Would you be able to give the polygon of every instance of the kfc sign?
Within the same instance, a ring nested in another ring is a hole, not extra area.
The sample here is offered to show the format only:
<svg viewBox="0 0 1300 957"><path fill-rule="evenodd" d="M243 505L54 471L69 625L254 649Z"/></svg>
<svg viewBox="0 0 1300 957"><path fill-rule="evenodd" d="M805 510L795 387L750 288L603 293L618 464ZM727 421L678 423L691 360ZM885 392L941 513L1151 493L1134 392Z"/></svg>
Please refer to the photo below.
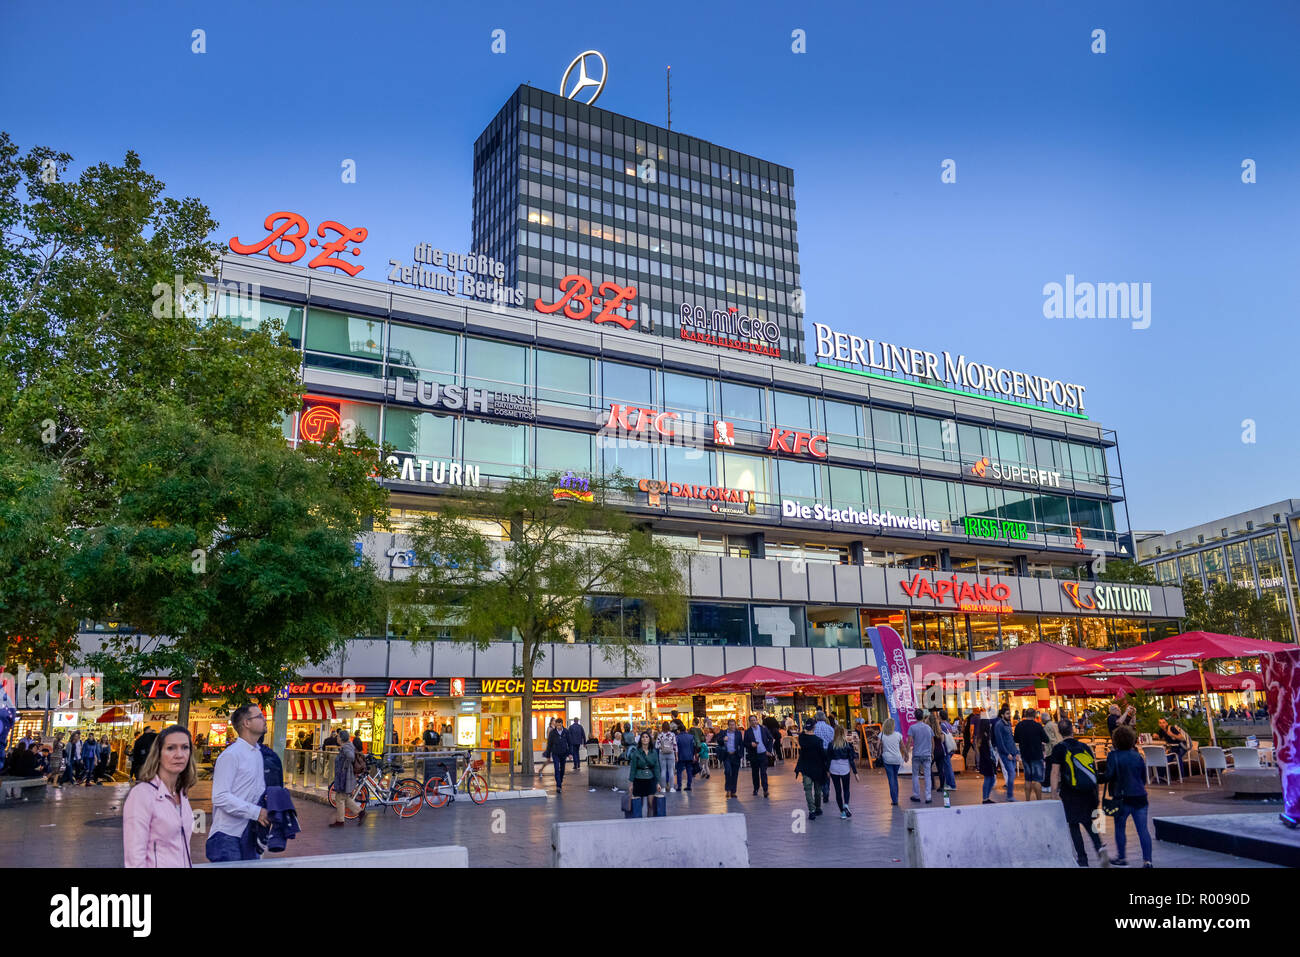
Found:
<svg viewBox="0 0 1300 957"><path fill-rule="evenodd" d="M453 697L463 697L465 693L465 678L452 678L450 681L450 695Z"/></svg>
<svg viewBox="0 0 1300 957"><path fill-rule="evenodd" d="M807 433L777 428L772 428L767 451L779 451L794 455L808 455L820 459L827 459L828 439L827 435L812 435Z"/></svg>
<svg viewBox="0 0 1300 957"><path fill-rule="evenodd" d="M674 421L681 418L677 412L659 412L649 409L611 404L609 417L605 425L606 429L630 433L649 435L652 431L663 437L672 438L677 434L673 427Z"/></svg>
<svg viewBox="0 0 1300 957"><path fill-rule="evenodd" d="M714 422L714 440L716 445L731 447L735 447L735 442L734 427L732 423L722 420Z"/></svg>

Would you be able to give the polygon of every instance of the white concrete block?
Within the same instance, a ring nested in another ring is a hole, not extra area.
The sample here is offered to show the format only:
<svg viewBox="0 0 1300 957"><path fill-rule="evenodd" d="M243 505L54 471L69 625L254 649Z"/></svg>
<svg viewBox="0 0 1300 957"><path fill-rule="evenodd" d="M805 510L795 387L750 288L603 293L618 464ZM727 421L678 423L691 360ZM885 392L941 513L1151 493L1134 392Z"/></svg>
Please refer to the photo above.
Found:
<svg viewBox="0 0 1300 957"><path fill-rule="evenodd" d="M350 867L409 868L468 868L468 850L462 846L443 846L439 847L422 847L298 857L289 857L267 854L260 860L197 864L197 868L275 867L298 868L321 868L338 869Z"/></svg>
<svg viewBox="0 0 1300 957"><path fill-rule="evenodd" d="M603 867L640 868L749 867L746 820L744 814L670 816L671 816L660 818L624 819L556 823L552 825L552 866L571 868Z"/></svg>
<svg viewBox="0 0 1300 957"><path fill-rule="evenodd" d="M914 810L907 810L905 818L905 861L908 867L966 867L1001 868L1078 867L1061 802L1054 800Z"/></svg>

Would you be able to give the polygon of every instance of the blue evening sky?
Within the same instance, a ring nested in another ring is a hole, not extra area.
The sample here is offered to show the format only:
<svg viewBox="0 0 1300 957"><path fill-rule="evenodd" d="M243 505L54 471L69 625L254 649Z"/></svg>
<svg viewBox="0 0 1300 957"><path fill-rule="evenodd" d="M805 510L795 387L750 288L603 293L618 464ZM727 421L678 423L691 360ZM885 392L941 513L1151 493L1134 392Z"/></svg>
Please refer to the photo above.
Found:
<svg viewBox="0 0 1300 957"><path fill-rule="evenodd" d="M7 0L0 35L1 124L22 147L42 143L73 153L77 168L135 149L174 194L203 198L222 225L217 239L260 237L264 215L279 208L368 228L363 276L378 279L389 256L408 261L415 241L465 248L470 238L472 141L520 82L555 90L567 61L586 47L602 50L612 64L601 107L663 124L665 65L673 65L673 128L794 167L807 317L852 333L1082 383L1091 417L1119 433L1132 527L1173 529L1300 494L1296 304L1300 297L1299 4L1172 2L715 3L391 3L187 2L23 4ZM1152 325L1140 331L1121 319L1045 319L1042 287L1069 274L1081 281L1151 283ZM1241 163L1256 160L1258 183L1242 184ZM193 29L206 30L206 54L191 53ZM357 183L340 182L344 159L356 160ZM957 183L939 181L944 159L956 161ZM791 52L794 29L806 30L807 53ZM506 54L490 52L496 28L506 30ZM1106 53L1090 52L1096 28L1106 30ZM1255 420L1256 442L1242 442L1245 419Z"/></svg>

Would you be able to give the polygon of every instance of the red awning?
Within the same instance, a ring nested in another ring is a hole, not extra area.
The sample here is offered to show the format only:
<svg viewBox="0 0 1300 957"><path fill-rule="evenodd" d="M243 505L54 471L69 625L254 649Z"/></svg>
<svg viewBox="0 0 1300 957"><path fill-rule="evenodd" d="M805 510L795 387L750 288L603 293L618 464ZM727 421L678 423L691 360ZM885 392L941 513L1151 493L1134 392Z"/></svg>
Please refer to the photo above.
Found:
<svg viewBox="0 0 1300 957"><path fill-rule="evenodd" d="M656 688L656 696L686 695L692 693L694 689L699 689L717 680L717 676L706 675L697 673L686 677L672 680Z"/></svg>
<svg viewBox="0 0 1300 957"><path fill-rule="evenodd" d="M125 709L121 707L115 706L107 709L97 718L97 723L124 723L129 720Z"/></svg>
<svg viewBox="0 0 1300 957"><path fill-rule="evenodd" d="M776 689L793 689L806 685L811 685L824 680L814 675L777 669L764 666L752 666L723 675L700 688L701 692L705 691L718 692L745 692L753 690Z"/></svg>
<svg viewBox="0 0 1300 957"><path fill-rule="evenodd" d="M1063 645L1045 641L1037 641L1020 645L1001 653L981 658L973 662L973 673L978 675L997 674L1003 681L1015 677L1038 677L1052 675L1095 673L1105 670L1095 662L1104 652Z"/></svg>
<svg viewBox="0 0 1300 957"><path fill-rule="evenodd" d="M1161 695L1189 693L1198 694L1202 691L1200 674L1195 669L1178 674L1166 676L1147 684L1143 690L1149 693ZM1254 682L1248 690L1263 690L1262 676L1253 672L1229 675L1214 673L1206 671L1204 675L1206 691L1214 692L1237 691L1248 687L1246 682Z"/></svg>
<svg viewBox="0 0 1300 957"><path fill-rule="evenodd" d="M637 698L647 694L647 688L643 681L651 679L643 679L596 694L594 698ZM654 682L658 694L658 684Z"/></svg>
<svg viewBox="0 0 1300 957"><path fill-rule="evenodd" d="M298 721L320 721L337 719L337 712L333 701L329 699L289 699L289 720Z"/></svg>
<svg viewBox="0 0 1300 957"><path fill-rule="evenodd" d="M1201 661L1218 658L1246 658L1292 651L1296 648L1295 644L1275 642L1204 632L1188 632L1147 644L1107 654L1092 660L1108 670L1139 670L1148 666L1177 661Z"/></svg>

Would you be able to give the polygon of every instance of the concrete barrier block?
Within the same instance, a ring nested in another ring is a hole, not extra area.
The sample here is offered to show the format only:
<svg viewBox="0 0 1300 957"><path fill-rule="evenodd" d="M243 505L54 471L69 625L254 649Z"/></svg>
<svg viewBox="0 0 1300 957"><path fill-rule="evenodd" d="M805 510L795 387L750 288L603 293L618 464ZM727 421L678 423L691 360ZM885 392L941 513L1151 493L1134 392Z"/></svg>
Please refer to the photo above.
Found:
<svg viewBox="0 0 1300 957"><path fill-rule="evenodd" d="M743 814L730 813L719 815L688 815L675 817L568 822L552 824L552 866L566 868L608 867L621 868L663 868L732 867L745 868L749 866L746 819Z"/></svg>
<svg viewBox="0 0 1300 957"><path fill-rule="evenodd" d="M627 765L587 765L587 786L604 789L615 788L621 790L626 790L628 786L628 775L629 771Z"/></svg>
<svg viewBox="0 0 1300 957"><path fill-rule="evenodd" d="M421 847L297 857L288 857L267 854L260 861L243 861L199 864L195 867L212 868L252 867L325 868L335 869L345 867L410 868L465 868L469 867L467 849L462 846L441 846L437 847Z"/></svg>
<svg viewBox="0 0 1300 957"><path fill-rule="evenodd" d="M905 862L908 867L981 867L1004 868L1042 867L1078 867L1060 801L1037 801L916 810L907 810L905 818Z"/></svg>

